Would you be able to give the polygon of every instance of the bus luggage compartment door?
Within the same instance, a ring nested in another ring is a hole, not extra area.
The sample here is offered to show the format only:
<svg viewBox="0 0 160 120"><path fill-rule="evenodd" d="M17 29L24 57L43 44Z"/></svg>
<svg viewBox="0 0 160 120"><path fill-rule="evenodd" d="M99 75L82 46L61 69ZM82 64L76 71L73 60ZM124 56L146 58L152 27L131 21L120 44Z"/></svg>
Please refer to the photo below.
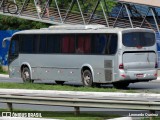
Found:
<svg viewBox="0 0 160 120"><path fill-rule="evenodd" d="M153 69L155 68L156 60L156 54L153 52L127 52L123 54L123 60L124 70L139 70L137 69L142 70Z"/></svg>

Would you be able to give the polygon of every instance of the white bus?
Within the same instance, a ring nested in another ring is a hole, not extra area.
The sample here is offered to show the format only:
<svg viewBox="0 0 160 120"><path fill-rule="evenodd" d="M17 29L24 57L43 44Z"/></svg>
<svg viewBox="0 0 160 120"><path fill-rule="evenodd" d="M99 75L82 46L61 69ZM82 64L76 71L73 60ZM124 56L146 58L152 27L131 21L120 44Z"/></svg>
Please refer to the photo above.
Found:
<svg viewBox="0 0 160 120"><path fill-rule="evenodd" d="M18 32L14 34L11 38L11 40L8 57L9 69L9 73L10 77L21 77L24 82L32 82L35 80L43 79L43 80L47 79L54 80L58 84L62 84L65 82L77 81L82 82L84 86L90 86L102 84L111 83L116 87L127 87L131 83L147 81L153 80L157 79L157 60L156 45L155 34L153 30L141 28L109 28L102 26L98 25L78 26L75 25L71 26L60 26L50 27L45 29L33 30L27 30Z"/></svg>

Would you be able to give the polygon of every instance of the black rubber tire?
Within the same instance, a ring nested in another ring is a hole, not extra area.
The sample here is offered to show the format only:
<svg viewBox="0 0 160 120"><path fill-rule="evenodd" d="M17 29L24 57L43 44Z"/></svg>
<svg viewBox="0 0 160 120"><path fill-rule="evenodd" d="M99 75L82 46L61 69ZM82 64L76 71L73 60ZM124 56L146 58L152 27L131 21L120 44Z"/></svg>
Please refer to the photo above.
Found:
<svg viewBox="0 0 160 120"><path fill-rule="evenodd" d="M84 70L82 73L82 80L83 86L88 87L93 87L93 78L92 74L90 70Z"/></svg>
<svg viewBox="0 0 160 120"><path fill-rule="evenodd" d="M113 86L118 89L123 89L128 87L130 83L126 82L117 82L113 83Z"/></svg>
<svg viewBox="0 0 160 120"><path fill-rule="evenodd" d="M56 81L55 80L56 84L61 85L63 85L65 81Z"/></svg>
<svg viewBox="0 0 160 120"><path fill-rule="evenodd" d="M19 9L17 4L13 2L10 2L8 6L7 5L7 9L8 13L13 14L17 14L17 13ZM13 11L13 9L14 9L14 10Z"/></svg>
<svg viewBox="0 0 160 120"><path fill-rule="evenodd" d="M31 79L30 71L28 67L24 67L22 70L21 74L22 74L23 83L33 83L35 81Z"/></svg>

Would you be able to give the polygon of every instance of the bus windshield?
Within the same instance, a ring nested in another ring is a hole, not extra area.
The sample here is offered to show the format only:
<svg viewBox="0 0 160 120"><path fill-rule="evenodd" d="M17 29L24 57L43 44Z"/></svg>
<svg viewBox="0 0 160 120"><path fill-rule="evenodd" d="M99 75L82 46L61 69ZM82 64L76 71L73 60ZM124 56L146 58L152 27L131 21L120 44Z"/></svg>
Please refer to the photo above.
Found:
<svg viewBox="0 0 160 120"><path fill-rule="evenodd" d="M146 32L132 32L130 33L124 33L123 35L123 39L122 41L124 46L129 47L146 47L153 46L155 43L155 35L154 33Z"/></svg>

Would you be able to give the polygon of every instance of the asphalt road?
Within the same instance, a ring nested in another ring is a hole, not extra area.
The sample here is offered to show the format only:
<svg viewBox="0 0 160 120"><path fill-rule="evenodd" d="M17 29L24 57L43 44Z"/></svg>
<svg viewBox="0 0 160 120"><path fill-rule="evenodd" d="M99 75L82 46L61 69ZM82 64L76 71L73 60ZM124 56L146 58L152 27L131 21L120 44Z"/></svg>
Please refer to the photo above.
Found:
<svg viewBox="0 0 160 120"><path fill-rule="evenodd" d="M131 90L137 92L147 92L160 93L160 80L154 80L156 81L146 82L142 82L138 83L130 84L128 88L124 90ZM69 107L53 106L49 106L35 105L17 104L13 104L13 108L19 109L32 110L50 111L74 111L74 109L73 107ZM149 111L140 111L134 110L128 111L130 110L114 109L108 109L90 108L80 108L81 111L102 111L108 114L114 113L112 114L118 114L126 116L128 116L129 113L144 113ZM0 77L0 82L7 82L22 83L22 80L20 79L14 78L14 79L2 77ZM48 81L42 80L34 82L40 84L56 84L51 80L46 80ZM80 83L68 83L70 82L64 84L78 86L83 85ZM106 88L110 88L114 87L110 84L102 86L102 87ZM7 105L2 103L0 103L0 108L7 108ZM160 113L158 111L158 113L160 117Z"/></svg>

